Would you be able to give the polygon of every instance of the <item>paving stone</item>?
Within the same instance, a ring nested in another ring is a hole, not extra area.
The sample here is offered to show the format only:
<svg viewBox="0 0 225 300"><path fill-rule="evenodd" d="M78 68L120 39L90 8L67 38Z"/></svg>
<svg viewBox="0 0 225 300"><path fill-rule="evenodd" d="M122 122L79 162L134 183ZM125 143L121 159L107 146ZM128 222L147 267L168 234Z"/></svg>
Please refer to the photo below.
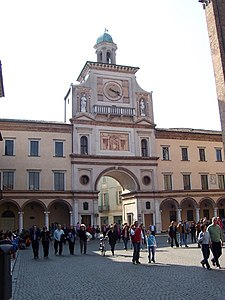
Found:
<svg viewBox="0 0 225 300"><path fill-rule="evenodd" d="M131 261L132 259L132 249L124 250L122 241L116 245L115 257L112 256L108 245L105 258L100 254L98 241L92 241L88 242L88 250L86 255L79 253L79 242L76 243L74 256L70 255L68 249L68 245L64 245L63 256L54 255L54 251L51 244L49 258L44 260L42 252L40 250L40 259L36 260L33 259L31 248L20 251L13 269L13 300L54 300L68 300L72 299L87 300L113 300L118 299L140 300L144 299L167 300L182 299L186 300L205 299L224 299L225 291L224 279L225 273L225 264L224 253L220 259L222 269L218 270L214 268L210 271L203 269L200 263L202 256L201 251L196 244L189 245L189 248L170 248L166 242L166 236L161 235L156 237L158 247L156 253L156 263L148 264L147 249L141 251L140 265L133 265Z"/></svg>

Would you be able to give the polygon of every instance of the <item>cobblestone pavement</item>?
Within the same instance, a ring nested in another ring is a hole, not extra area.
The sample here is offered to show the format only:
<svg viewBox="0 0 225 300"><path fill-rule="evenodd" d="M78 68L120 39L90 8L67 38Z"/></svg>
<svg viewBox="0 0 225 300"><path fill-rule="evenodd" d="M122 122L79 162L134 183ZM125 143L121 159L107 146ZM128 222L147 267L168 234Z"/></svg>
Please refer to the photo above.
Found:
<svg viewBox="0 0 225 300"><path fill-rule="evenodd" d="M156 236L158 246L156 254L156 263L148 264L147 254L146 250L141 251L140 265L134 265L131 263L132 255L132 250L123 251L123 245L122 241L116 245L115 257L112 257L108 246L105 258L101 256L98 247L98 241L92 241L88 242L88 250L86 255L79 253L79 244L76 240L75 255L71 256L68 252L68 245L64 246L63 256L55 256L53 253L53 247L51 246L49 258L44 260L41 250L40 255L40 259L34 261L31 248L19 252L13 271L13 300L28 300L33 299L48 300L68 300L72 299L89 300L114 300L127 299L131 300L154 299L166 300L173 299L211 299L225 299L225 254L223 254L220 260L222 269L218 270L213 267L212 272L202 268L199 262L202 258L201 251L196 244L190 245L189 243L189 248L170 248L166 243L166 236Z"/></svg>

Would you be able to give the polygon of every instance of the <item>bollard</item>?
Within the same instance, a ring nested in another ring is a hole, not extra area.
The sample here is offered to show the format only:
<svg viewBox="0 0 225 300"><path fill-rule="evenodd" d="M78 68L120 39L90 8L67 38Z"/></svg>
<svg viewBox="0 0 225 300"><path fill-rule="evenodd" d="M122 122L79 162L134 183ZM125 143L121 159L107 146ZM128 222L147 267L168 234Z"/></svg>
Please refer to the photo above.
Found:
<svg viewBox="0 0 225 300"><path fill-rule="evenodd" d="M10 252L12 249L12 242L9 240L4 240L0 241L0 300L7 300L12 298L12 283L11 264L11 259Z"/></svg>

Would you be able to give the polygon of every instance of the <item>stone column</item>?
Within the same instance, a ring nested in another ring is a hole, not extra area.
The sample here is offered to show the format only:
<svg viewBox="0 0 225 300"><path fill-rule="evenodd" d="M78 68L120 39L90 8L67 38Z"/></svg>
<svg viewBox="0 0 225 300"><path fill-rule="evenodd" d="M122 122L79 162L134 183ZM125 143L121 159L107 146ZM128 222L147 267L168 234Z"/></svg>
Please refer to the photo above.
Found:
<svg viewBox="0 0 225 300"><path fill-rule="evenodd" d="M216 206L214 209L214 217L217 217L217 213L218 209Z"/></svg>
<svg viewBox="0 0 225 300"><path fill-rule="evenodd" d="M22 211L18 212L19 218L19 233L21 233L23 229L23 218L24 212L20 212Z"/></svg>
<svg viewBox="0 0 225 300"><path fill-rule="evenodd" d="M177 222L180 222L181 220L181 213L182 209L178 208L177 211Z"/></svg>
<svg viewBox="0 0 225 300"><path fill-rule="evenodd" d="M155 215L154 213L155 217L155 223L154 223L156 227L156 232L159 233L160 233L162 229L161 216L161 212L163 212L159 210L159 205L160 207L159 200L158 202L155 198L154 202L155 204Z"/></svg>
<svg viewBox="0 0 225 300"><path fill-rule="evenodd" d="M69 211L70 217L70 225L75 225L73 222L73 211Z"/></svg>
<svg viewBox="0 0 225 300"><path fill-rule="evenodd" d="M91 224L96 225L98 224L98 219L97 221L98 217L98 199L94 199L93 202L93 223Z"/></svg>
<svg viewBox="0 0 225 300"><path fill-rule="evenodd" d="M200 208L196 208L196 222L199 222L200 218Z"/></svg>
<svg viewBox="0 0 225 300"><path fill-rule="evenodd" d="M78 200L74 199L73 200L73 222L74 226L76 226L77 222L81 222L79 221L78 206Z"/></svg>
<svg viewBox="0 0 225 300"><path fill-rule="evenodd" d="M46 211L44 213L44 223L48 230L49 230L49 216L50 212Z"/></svg>

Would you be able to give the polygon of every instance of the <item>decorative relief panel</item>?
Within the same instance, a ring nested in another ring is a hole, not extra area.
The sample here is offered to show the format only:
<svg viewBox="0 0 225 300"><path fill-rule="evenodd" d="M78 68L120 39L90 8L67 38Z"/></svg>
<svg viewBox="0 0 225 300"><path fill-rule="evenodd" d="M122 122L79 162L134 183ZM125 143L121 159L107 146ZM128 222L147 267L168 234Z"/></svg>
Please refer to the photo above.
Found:
<svg viewBox="0 0 225 300"><path fill-rule="evenodd" d="M125 133L117 133L101 132L100 135L100 148L101 150L120 151L129 151L129 135Z"/></svg>

